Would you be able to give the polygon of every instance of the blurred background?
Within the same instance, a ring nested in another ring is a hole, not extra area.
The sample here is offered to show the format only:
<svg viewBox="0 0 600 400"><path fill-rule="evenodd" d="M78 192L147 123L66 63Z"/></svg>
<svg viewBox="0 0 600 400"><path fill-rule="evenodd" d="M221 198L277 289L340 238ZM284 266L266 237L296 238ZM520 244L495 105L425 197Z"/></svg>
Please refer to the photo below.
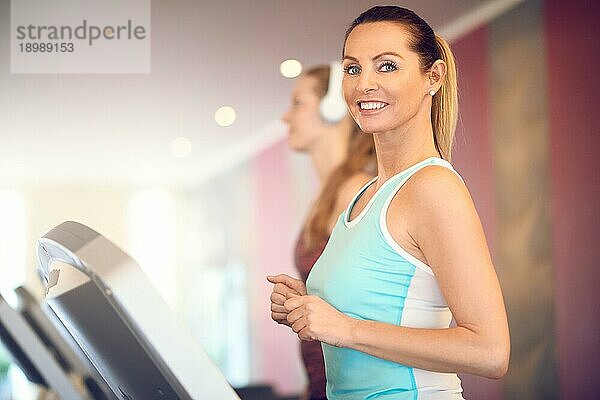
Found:
<svg viewBox="0 0 600 400"><path fill-rule="evenodd" d="M354 0L308 1L274 0L201 2L177 0L151 2L151 74L10 74L10 1L0 0L0 292L9 299L13 288L23 284L41 300L43 294L33 250L37 239L65 219L84 223L113 240L136 259L170 305L234 386L269 384L281 395L297 395L305 386L296 337L270 320L267 274L284 273L297 276L292 259L294 241L318 184L308 158L289 151L281 115L288 106L293 81L279 73L282 61L296 58L306 67L339 59L346 26L362 11L379 2ZM600 173L595 156L600 145L599 86L598 79L600 2L579 0L445 0L424 2L413 0L395 3L415 10L451 43L459 68L460 117L453 162L469 187L482 220L505 296L511 329L512 353L508 376L498 381L462 375L466 399L593 399L600 393L600 384L595 375L600 368L600 296L596 288L600 282ZM21 381L8 356L0 347L0 378ZM235 109L235 121L215 120L215 112L224 105Z"/></svg>

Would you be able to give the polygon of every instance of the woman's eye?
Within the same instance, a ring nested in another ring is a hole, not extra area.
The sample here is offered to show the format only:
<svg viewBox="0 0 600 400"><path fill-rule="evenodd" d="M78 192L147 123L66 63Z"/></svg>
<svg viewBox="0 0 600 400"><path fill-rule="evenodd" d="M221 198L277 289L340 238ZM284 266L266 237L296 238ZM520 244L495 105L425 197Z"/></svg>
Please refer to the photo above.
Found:
<svg viewBox="0 0 600 400"><path fill-rule="evenodd" d="M397 68L396 64L393 62L383 62L380 67L380 71L384 72L388 72L395 71Z"/></svg>
<svg viewBox="0 0 600 400"><path fill-rule="evenodd" d="M344 68L344 70L345 72L350 75L356 75L360 73L360 68L356 65L349 65Z"/></svg>

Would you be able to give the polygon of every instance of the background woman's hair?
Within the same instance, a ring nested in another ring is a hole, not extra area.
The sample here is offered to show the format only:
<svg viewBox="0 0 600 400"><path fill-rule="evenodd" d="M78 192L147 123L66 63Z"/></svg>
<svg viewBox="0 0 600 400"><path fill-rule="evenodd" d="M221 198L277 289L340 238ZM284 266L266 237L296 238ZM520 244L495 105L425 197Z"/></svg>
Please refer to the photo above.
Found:
<svg viewBox="0 0 600 400"><path fill-rule="evenodd" d="M304 241L306 248L312 248L326 240L329 235L329 224L336 205L338 194L344 182L358 172L366 172L373 173L375 168L374 153L374 147L372 135L363 133L353 121L353 127L350 136L348 152L343 162L333 170L325 182L309 213L304 229ZM317 79L315 90L319 98L323 98L327 92L331 67L327 65L313 67L303 74Z"/></svg>
<svg viewBox="0 0 600 400"><path fill-rule="evenodd" d="M446 63L447 69L446 77L441 87L433 97L432 101L431 118L435 145L442 158L450 161L458 113L457 84L457 74L455 60L448 43L442 38L436 35L430 26L424 20L411 10L397 6L375 6L365 11L353 21L346 32L343 50L350 34L357 26L365 23L382 22L389 22L401 24L407 30L411 37L409 44L410 49L418 54L422 71L427 72L436 60L440 59Z"/></svg>

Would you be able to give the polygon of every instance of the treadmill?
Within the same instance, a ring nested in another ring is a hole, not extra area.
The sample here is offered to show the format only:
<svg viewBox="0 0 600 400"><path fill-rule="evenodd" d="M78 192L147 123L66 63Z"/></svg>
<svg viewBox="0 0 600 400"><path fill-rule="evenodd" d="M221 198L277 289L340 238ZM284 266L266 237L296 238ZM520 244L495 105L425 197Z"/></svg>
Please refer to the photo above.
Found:
<svg viewBox="0 0 600 400"><path fill-rule="evenodd" d="M194 339L189 331L172 312L136 262L110 241L92 229L80 223L69 221L59 225L38 240L37 249L39 268L46 285L46 302L117 398L127 400L234 400L239 398L221 373Z"/></svg>
<svg viewBox="0 0 600 400"><path fill-rule="evenodd" d="M85 388L81 388L94 400L117 400L118 398L113 394L104 380L98 373L72 337L49 306L44 303L39 303L25 287L21 286L14 290L17 296L18 303L16 310L35 333L64 371L80 378Z"/></svg>
<svg viewBox="0 0 600 400"><path fill-rule="evenodd" d="M0 294L0 339L12 357L14 362L19 366L29 381L38 385L52 389L61 399L76 400L88 400L89 398L79 391L50 351L20 313L14 310Z"/></svg>

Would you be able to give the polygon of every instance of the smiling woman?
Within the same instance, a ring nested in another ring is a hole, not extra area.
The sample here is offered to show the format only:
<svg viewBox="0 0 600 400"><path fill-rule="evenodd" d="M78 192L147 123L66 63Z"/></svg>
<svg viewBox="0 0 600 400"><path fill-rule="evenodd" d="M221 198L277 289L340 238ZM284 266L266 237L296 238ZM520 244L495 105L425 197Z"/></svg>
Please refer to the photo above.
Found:
<svg viewBox="0 0 600 400"><path fill-rule="evenodd" d="M343 92L351 115L363 131L373 135L376 150L378 175L357 192L337 222L322 254L313 267L306 283L282 274L268 279L274 283L272 306L287 311L271 315L276 321L291 326L301 339L321 341L326 365L327 399L353 400L373 398L406 399L462 399L462 387L456 373L464 372L497 379L506 373L509 355L509 334L503 298L480 221L465 183L450 163L456 119L456 74L452 53L444 40L438 37L427 23L412 11L396 6L378 6L364 12L351 25L346 34L343 53Z"/></svg>
<svg viewBox="0 0 600 400"><path fill-rule="evenodd" d="M372 19L380 19L379 23L358 23L348 30L344 46L343 64L346 75L344 82L345 87L350 89L344 91L351 114L365 132L386 131L386 126L374 127L368 125L376 120L368 117L379 113L382 109L395 115L396 119L387 121L394 126L415 116L420 107L429 107L431 111L431 121L434 143L439 155L450 160L457 113L456 69L452 53L444 39L436 35L423 20L411 21L408 15L398 16L400 21L391 22L384 17L374 15ZM370 56L368 60L359 60L345 49L350 35L354 32L353 51ZM374 93L369 86L375 83L369 73L376 72L383 89ZM414 78L415 72L420 72L420 81ZM420 96L424 89L428 95L424 99ZM399 29L398 23L403 23L404 29ZM441 85L443 77L448 84ZM371 43L378 43L379 47L373 47ZM374 94L384 98L373 98ZM427 104L430 96L432 104Z"/></svg>

